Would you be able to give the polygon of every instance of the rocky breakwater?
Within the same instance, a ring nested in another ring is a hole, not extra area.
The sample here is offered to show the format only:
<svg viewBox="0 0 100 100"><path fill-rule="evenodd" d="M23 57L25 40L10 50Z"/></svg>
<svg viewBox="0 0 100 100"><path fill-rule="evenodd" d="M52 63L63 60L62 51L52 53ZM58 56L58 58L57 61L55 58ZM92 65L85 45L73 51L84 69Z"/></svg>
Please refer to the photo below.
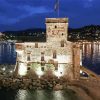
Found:
<svg viewBox="0 0 100 100"><path fill-rule="evenodd" d="M8 90L11 89L15 90L16 89L22 89L27 90L25 89L36 90L43 90L41 89L48 90L67 90L65 91L69 90L67 91L71 90L79 99L77 100L100 100L100 81L94 80L69 80L68 78L64 77L57 78L56 76L51 76L45 75L40 78L36 77L38 76L31 77L33 76L29 77L15 77L17 78L11 77L7 77L9 78L2 76L0 76L0 89L5 88Z"/></svg>
<svg viewBox="0 0 100 100"><path fill-rule="evenodd" d="M54 90L61 90L66 88L67 87L68 79L67 81L64 77L58 78L54 76L43 76L40 78L39 78L35 76L36 77L30 77L32 78L26 77L19 77L15 78L11 77L8 78L4 77L0 77L0 88L15 89L28 89L39 90L43 89Z"/></svg>

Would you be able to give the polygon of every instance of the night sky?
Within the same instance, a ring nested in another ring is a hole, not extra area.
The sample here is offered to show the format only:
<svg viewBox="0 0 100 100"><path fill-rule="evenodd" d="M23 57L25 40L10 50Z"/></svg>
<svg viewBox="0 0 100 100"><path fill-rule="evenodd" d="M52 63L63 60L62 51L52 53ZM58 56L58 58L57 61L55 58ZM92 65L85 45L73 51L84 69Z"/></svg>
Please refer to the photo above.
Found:
<svg viewBox="0 0 100 100"><path fill-rule="evenodd" d="M0 31L11 30L21 30L31 28L45 28L45 18L48 17L57 17L57 13L54 9L55 1L57 0L0 0ZM60 0L60 17L68 17L69 19L69 26L72 28L78 28L83 26L92 24L99 25L100 25L100 0Z"/></svg>

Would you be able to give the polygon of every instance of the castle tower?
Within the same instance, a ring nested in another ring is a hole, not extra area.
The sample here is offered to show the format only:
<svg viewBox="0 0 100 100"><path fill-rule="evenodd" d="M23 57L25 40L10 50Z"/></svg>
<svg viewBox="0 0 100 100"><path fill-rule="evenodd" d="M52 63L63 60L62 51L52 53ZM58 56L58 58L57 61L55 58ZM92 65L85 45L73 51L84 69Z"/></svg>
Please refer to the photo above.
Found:
<svg viewBox="0 0 100 100"><path fill-rule="evenodd" d="M58 69L56 65L57 73L60 76L64 75L69 77L72 78L73 76L73 70L72 72L73 68L72 63L73 63L72 54L73 56L72 51L72 43L68 41L67 42L68 30L68 18L46 18L46 27L47 43L47 48L51 49L51 50L53 54L53 59L56 63L58 65Z"/></svg>
<svg viewBox="0 0 100 100"><path fill-rule="evenodd" d="M46 30L47 38L47 42L52 41L56 41L54 42L58 41L57 42L63 41L67 41L67 37L68 25L68 18L46 18Z"/></svg>

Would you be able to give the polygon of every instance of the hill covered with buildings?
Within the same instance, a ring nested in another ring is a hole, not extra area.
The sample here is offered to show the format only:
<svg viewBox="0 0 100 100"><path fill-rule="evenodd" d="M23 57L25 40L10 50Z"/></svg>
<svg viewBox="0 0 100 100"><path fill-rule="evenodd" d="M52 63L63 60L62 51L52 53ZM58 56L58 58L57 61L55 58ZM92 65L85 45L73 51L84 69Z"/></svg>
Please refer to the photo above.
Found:
<svg viewBox="0 0 100 100"><path fill-rule="evenodd" d="M75 29L69 29L69 40L72 41L85 40L92 41L96 41L100 40L100 26L98 25L89 25L91 26L86 26L81 28Z"/></svg>
<svg viewBox="0 0 100 100"><path fill-rule="evenodd" d="M20 42L28 41L26 42L35 41L33 42L37 41L41 41L45 42L46 40L46 29L41 29L42 28L38 29L30 29L19 31L8 31L2 32L3 34L3 36L0 36L0 40L16 40ZM68 36L68 40L71 41L78 41L82 40L93 41L99 41L100 39L100 26L98 25L89 25L91 26L86 26L81 28L75 29L69 28Z"/></svg>

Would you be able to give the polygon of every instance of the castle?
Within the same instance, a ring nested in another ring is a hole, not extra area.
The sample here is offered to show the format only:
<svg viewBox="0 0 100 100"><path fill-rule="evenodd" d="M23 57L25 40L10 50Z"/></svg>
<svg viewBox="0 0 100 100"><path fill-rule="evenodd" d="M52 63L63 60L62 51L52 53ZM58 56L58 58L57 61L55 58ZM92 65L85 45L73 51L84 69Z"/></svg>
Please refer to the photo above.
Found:
<svg viewBox="0 0 100 100"><path fill-rule="evenodd" d="M33 71L34 69L36 73L40 78L43 74L44 75L47 70L51 70L52 72L52 74L56 75L58 78L62 76L67 76L72 79L78 79L80 76L80 46L68 41L67 39L68 31L68 18L46 18L46 42L28 42L18 43L17 41L16 45L17 59L16 65L18 66L18 75L19 75L23 76L27 74L27 71L33 68Z"/></svg>

